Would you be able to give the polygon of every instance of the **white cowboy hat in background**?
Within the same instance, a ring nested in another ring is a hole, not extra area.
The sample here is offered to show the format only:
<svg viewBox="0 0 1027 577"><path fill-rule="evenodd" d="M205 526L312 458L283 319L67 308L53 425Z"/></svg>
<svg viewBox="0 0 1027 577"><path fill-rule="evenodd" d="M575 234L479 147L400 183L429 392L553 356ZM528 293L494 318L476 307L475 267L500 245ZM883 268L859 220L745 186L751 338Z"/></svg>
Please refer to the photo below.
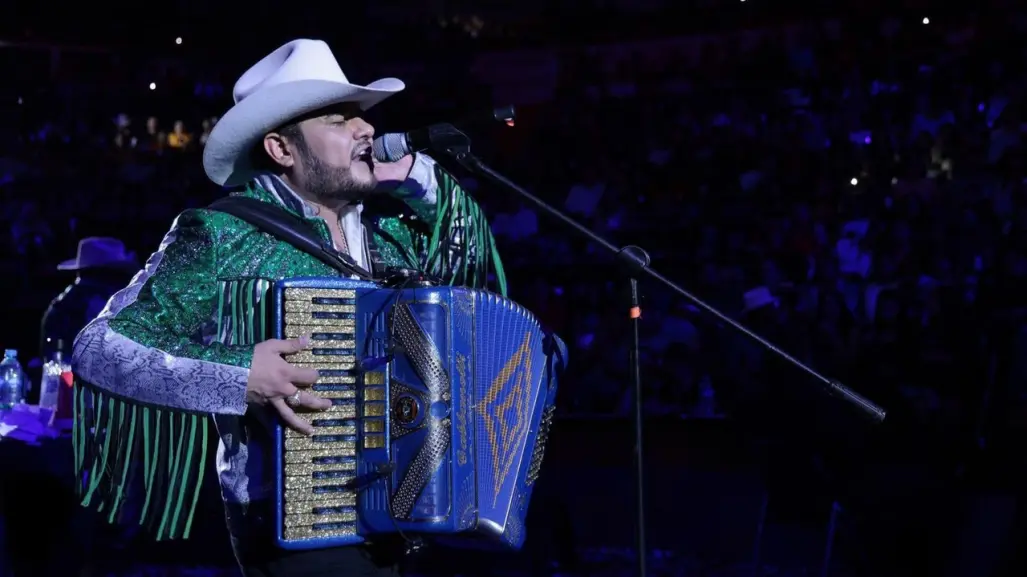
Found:
<svg viewBox="0 0 1027 577"><path fill-rule="evenodd" d="M744 307L741 312L744 314L769 305L775 306L779 306L779 299L773 296L770 290L765 286L761 286L748 291L743 296Z"/></svg>
<svg viewBox="0 0 1027 577"><path fill-rule="evenodd" d="M265 134L298 117L333 104L353 101L365 110L405 88L401 80L393 78L380 79L366 86L350 84L327 44L319 40L299 39L290 42L271 53L244 73L235 84L233 94L235 105L224 114L214 127L204 148L203 163L206 174L216 185L235 186L244 184L255 175L250 156L253 149Z"/></svg>
<svg viewBox="0 0 1027 577"><path fill-rule="evenodd" d="M121 240L107 237L91 237L83 239L79 242L76 258L65 261L58 265L58 270L67 270L74 271L93 268L130 268L139 266L134 253L127 251Z"/></svg>

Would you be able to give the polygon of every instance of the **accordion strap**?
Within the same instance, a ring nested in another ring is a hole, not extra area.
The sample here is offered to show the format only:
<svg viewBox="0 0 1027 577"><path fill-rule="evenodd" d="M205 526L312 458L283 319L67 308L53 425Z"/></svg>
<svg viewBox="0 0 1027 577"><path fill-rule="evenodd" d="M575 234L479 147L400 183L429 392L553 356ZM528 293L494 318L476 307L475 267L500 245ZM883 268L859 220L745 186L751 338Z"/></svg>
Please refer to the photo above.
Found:
<svg viewBox="0 0 1027 577"><path fill-rule="evenodd" d="M282 208L254 198L239 196L228 196L217 200L206 208L232 215L316 258L341 273L354 276L366 280L373 280L373 275L361 267L350 257L334 249L330 243L325 242L308 222Z"/></svg>

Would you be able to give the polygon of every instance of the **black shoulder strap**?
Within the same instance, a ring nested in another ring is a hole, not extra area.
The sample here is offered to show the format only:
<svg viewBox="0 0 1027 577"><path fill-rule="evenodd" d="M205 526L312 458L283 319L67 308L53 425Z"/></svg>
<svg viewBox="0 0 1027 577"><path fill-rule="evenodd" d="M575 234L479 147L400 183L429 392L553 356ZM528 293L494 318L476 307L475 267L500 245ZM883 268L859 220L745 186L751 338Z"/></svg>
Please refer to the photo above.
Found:
<svg viewBox="0 0 1027 577"><path fill-rule="evenodd" d="M219 199L206 208L232 215L316 258L335 269L347 275L354 275L362 279L371 280L373 275L360 266L347 255L340 253L323 241L317 233L306 221L282 208L254 198L239 196L227 196Z"/></svg>

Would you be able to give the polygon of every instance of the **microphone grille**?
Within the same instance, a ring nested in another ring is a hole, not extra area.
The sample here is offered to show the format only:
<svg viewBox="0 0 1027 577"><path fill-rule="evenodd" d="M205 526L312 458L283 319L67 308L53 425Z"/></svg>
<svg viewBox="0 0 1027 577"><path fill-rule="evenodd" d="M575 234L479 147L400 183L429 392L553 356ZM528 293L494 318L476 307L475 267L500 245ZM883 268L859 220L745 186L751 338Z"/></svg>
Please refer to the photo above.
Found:
<svg viewBox="0 0 1027 577"><path fill-rule="evenodd" d="M372 147L372 153L375 159L381 162L395 162L406 156L409 152L405 135L401 133L387 133L373 140Z"/></svg>

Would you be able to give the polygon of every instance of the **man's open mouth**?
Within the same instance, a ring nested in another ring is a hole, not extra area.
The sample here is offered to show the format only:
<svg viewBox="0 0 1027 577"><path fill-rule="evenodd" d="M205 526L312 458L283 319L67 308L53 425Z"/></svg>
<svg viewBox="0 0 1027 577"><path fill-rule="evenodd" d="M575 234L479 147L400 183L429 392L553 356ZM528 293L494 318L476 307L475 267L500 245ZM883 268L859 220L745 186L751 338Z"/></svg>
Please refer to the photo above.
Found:
<svg viewBox="0 0 1027 577"><path fill-rule="evenodd" d="M357 160L368 161L373 161L372 154L372 150L370 146L364 146L355 151L353 159Z"/></svg>
<svg viewBox="0 0 1027 577"><path fill-rule="evenodd" d="M369 170L373 172L374 168L374 161L371 147L369 145L360 148L354 152L353 159L356 162L361 162L365 163Z"/></svg>

